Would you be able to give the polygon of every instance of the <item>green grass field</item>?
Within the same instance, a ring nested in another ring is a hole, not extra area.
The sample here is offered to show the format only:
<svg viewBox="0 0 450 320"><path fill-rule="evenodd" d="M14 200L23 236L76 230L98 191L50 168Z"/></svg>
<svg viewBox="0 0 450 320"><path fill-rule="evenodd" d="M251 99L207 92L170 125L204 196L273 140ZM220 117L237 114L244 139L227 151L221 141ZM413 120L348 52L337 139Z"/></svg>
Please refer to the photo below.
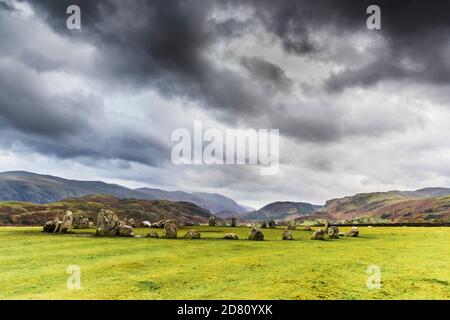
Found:
<svg viewBox="0 0 450 320"><path fill-rule="evenodd" d="M0 232L0 299L450 299L450 228L360 228L361 238L344 238L337 240L313 241L309 239L311 232L294 230L295 241L281 241L282 229L263 229L266 239L263 243L245 240L250 228L208 227L198 227L202 234L202 240L131 238L105 238L95 237L88 231L75 231L75 234L59 235L45 234L38 228L1 227ZM368 289L366 285L368 265L378 265L381 269L382 289ZM81 269L81 290L68 290L66 282L69 276L66 269L70 265L78 265ZM225 232L236 232L242 240L236 241L220 239ZM148 230L136 229L136 234L145 235ZM179 230L180 238L187 230Z"/></svg>

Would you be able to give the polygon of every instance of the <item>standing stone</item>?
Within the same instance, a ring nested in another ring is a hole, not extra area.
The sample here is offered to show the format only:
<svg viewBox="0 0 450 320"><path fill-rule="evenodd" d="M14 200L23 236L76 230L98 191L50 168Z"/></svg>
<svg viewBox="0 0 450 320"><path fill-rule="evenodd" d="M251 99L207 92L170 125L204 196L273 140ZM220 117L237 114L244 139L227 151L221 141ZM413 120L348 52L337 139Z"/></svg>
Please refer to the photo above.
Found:
<svg viewBox="0 0 450 320"><path fill-rule="evenodd" d="M328 234L328 230L330 226L330 222L328 221L325 222L324 231L327 235Z"/></svg>
<svg viewBox="0 0 450 320"><path fill-rule="evenodd" d="M133 228L136 227L136 223L134 219L132 218L131 217L128 221L127 225L133 227Z"/></svg>
<svg viewBox="0 0 450 320"><path fill-rule="evenodd" d="M58 218L54 218L56 219L48 221L44 224L43 228L43 232L50 233L54 233L56 226L61 224L59 223L61 223Z"/></svg>
<svg viewBox="0 0 450 320"><path fill-rule="evenodd" d="M274 219L271 219L269 222L269 228L276 228L276 221L275 223Z"/></svg>
<svg viewBox="0 0 450 320"><path fill-rule="evenodd" d="M141 223L141 227L151 227L151 223L148 221L142 221Z"/></svg>
<svg viewBox="0 0 450 320"><path fill-rule="evenodd" d="M156 232L151 230L151 232L150 230L146 237L153 238L159 238L158 232L157 234Z"/></svg>
<svg viewBox="0 0 450 320"><path fill-rule="evenodd" d="M53 232L54 233L58 233L60 230L62 223L62 222L57 216L54 220L55 228Z"/></svg>
<svg viewBox="0 0 450 320"><path fill-rule="evenodd" d="M311 240L324 240L324 238L325 232L323 230L319 229L320 230L316 230L311 237Z"/></svg>
<svg viewBox="0 0 450 320"><path fill-rule="evenodd" d="M239 240L238 236L236 234L232 233L227 233L224 235L224 239L231 240Z"/></svg>
<svg viewBox="0 0 450 320"><path fill-rule="evenodd" d="M151 228L155 228L162 229L165 227L166 220L164 219L162 220L160 220L155 222L151 224Z"/></svg>
<svg viewBox="0 0 450 320"><path fill-rule="evenodd" d="M96 227L94 223L95 222L89 221L88 226L89 229L95 229Z"/></svg>
<svg viewBox="0 0 450 320"><path fill-rule="evenodd" d="M168 239L173 239L177 238L177 229L176 224L172 221L171 220L167 220L164 227L165 231L164 237Z"/></svg>
<svg viewBox="0 0 450 320"><path fill-rule="evenodd" d="M231 218L231 227L236 227L236 218L232 217L234 218Z"/></svg>
<svg viewBox="0 0 450 320"><path fill-rule="evenodd" d="M264 236L263 234L258 228L254 227L253 227L250 234L248 238L248 240L260 241L264 240Z"/></svg>
<svg viewBox="0 0 450 320"><path fill-rule="evenodd" d="M266 221L262 221L261 226L261 228L265 228L263 229L267 228L267 224Z"/></svg>
<svg viewBox="0 0 450 320"><path fill-rule="evenodd" d="M74 219L73 214L71 211L67 211L64 217L63 218L61 225L59 229L59 232L62 233L70 232L72 230L73 224Z"/></svg>
<svg viewBox="0 0 450 320"><path fill-rule="evenodd" d="M134 231L132 227L124 224L121 224L118 228L115 234L116 235L122 237L134 237Z"/></svg>
<svg viewBox="0 0 450 320"><path fill-rule="evenodd" d="M83 217L79 216L75 216L73 219L73 228L76 229L83 229L82 221Z"/></svg>
<svg viewBox="0 0 450 320"><path fill-rule="evenodd" d="M89 218L83 218L82 221L82 228L84 229L88 229L89 227L89 222L90 224Z"/></svg>
<svg viewBox="0 0 450 320"><path fill-rule="evenodd" d="M199 231L195 230L191 230L185 234L184 237L186 239L200 239L201 235Z"/></svg>
<svg viewBox="0 0 450 320"><path fill-rule="evenodd" d="M211 216L209 219L209 227L215 227L216 225L216 220L214 216Z"/></svg>
<svg viewBox="0 0 450 320"><path fill-rule="evenodd" d="M97 229L96 234L100 236L103 236L116 235L119 227L120 226L120 222L118 217L113 211L109 210L101 209L98 216L97 223Z"/></svg>
<svg viewBox="0 0 450 320"><path fill-rule="evenodd" d="M330 239L339 239L339 228L336 226L330 226L328 229L328 235Z"/></svg>
<svg viewBox="0 0 450 320"><path fill-rule="evenodd" d="M296 229L296 225L295 220L290 220L288 223L287 229L290 230L294 230Z"/></svg>
<svg viewBox="0 0 450 320"><path fill-rule="evenodd" d="M285 229L282 236L282 240L293 240L293 237L291 231L290 232L287 228L286 231Z"/></svg>
<svg viewBox="0 0 450 320"><path fill-rule="evenodd" d="M352 227L351 231L347 233L346 232L346 237L358 237L359 235L359 231L358 227Z"/></svg>

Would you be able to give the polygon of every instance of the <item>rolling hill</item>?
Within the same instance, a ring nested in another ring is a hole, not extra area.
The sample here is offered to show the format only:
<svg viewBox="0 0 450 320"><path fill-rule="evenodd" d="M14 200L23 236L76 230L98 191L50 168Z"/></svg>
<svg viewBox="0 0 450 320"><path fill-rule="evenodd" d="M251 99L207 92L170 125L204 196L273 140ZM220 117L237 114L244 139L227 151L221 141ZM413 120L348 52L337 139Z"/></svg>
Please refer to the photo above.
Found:
<svg viewBox="0 0 450 320"><path fill-rule="evenodd" d="M76 215L88 217L95 222L100 209L110 209L117 213L120 218L133 218L138 222L147 220L153 222L159 220L162 215L179 223L189 222L200 223L206 223L212 215L209 211L189 202L173 202L166 200L157 200L123 199L108 195L89 195L78 198L68 198L61 201L45 204L37 204L26 202L0 202L0 221L4 224L40 225L56 216L62 218L66 210L70 210Z"/></svg>
<svg viewBox="0 0 450 320"><path fill-rule="evenodd" d="M450 215L450 189L446 188L426 188L414 191L395 191L368 193L363 193L327 201L324 207L317 212L316 216L333 220L349 220L371 218L393 222L427 222L449 221Z"/></svg>
<svg viewBox="0 0 450 320"><path fill-rule="evenodd" d="M305 215L309 215L313 213L323 207L309 203L297 202L291 202L287 201L285 202L277 202L271 203L258 210L242 215L240 219L247 220L259 220L257 221L274 219L277 220L283 220L287 221L301 217Z"/></svg>
<svg viewBox="0 0 450 320"><path fill-rule="evenodd" d="M137 189L132 189L115 184L111 184L100 181L82 181L65 179L58 177L47 175L43 175L22 171L13 171L0 173L0 201L15 201L30 202L38 204L44 204L59 201L66 198L75 197L80 197L92 194L105 194L114 196L120 198L128 198L152 200L188 201L206 209L219 216L225 217L231 215L239 215L249 210L240 206L233 200L222 195L205 193L190 193L179 191L170 192L158 189L143 188Z"/></svg>

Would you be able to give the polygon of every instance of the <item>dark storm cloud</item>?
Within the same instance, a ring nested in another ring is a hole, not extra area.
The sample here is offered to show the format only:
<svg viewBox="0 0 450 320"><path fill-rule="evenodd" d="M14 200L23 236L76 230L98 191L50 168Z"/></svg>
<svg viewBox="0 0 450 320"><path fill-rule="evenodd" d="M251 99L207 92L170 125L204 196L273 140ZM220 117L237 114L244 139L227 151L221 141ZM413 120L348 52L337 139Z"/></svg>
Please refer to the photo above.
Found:
<svg viewBox="0 0 450 320"><path fill-rule="evenodd" d="M278 36L282 40L283 46L288 53L313 56L327 51L326 44L319 44L314 41L312 35L316 31L322 31L342 37L343 42L349 34L356 32L377 33L386 40L386 45L377 52L381 59L359 68L355 68L349 65L342 71L332 76L326 87L333 90L339 90L349 86L364 86L371 85L386 79L410 79L420 82L430 82L440 84L446 84L450 79L449 43L450 23L449 15L450 9L450 1L435 1L429 2L417 0L408 1L384 0L379 1L353 0L334 1L330 0L309 1L303 0L282 0L278 1L262 0L228 0L222 2L243 7L250 6L254 11L254 18L262 23L266 30ZM373 4L380 6L381 10L382 30L370 30L366 29L367 7Z"/></svg>
<svg viewBox="0 0 450 320"><path fill-rule="evenodd" d="M315 142L338 140L340 135L351 134L352 126L345 130L341 129L334 113L300 105L297 112L301 117L291 117L288 111L284 118L277 115L279 111L290 110L268 100L264 86L271 85L287 94L293 83L277 65L261 58L243 57L241 63L256 79L246 77L238 71L228 68L209 55L212 46L225 38L241 37L243 28L260 28L279 38L286 53L311 57L326 55L327 43L315 41L314 31L326 32L346 40L346 36L356 32L378 33L387 41L379 60L357 67L346 65L343 71L333 74L325 86L332 91L339 91L349 86L366 86L375 84L381 80L410 78L419 81L445 83L450 75L446 51L449 20L446 13L449 5L445 2L422 4L417 1L377 1L382 10L382 31L370 31L366 29L366 8L372 1L240 0L226 0L214 2L205 0L136 1L103 0L97 1L80 0L42 1L26 1L37 10L38 17L43 18L60 35L69 39L93 44L98 52L98 64L95 69L96 76L105 83L119 82L118 90L125 90L130 86L136 88L156 87L163 96L202 103L202 107L220 109L230 122L243 118L256 127L274 124L288 135ZM92 96L58 96L46 94L44 89L11 88L4 73L0 77L6 83L2 93L2 117L15 128L32 135L54 137L68 135L74 141L77 134L91 132L96 136L91 119L101 119L101 104L92 100ZM156 163L153 157L140 155L148 143L154 158L164 147L159 142L132 135L113 135L117 141L99 137L92 142L92 147L87 148L80 143L68 143L61 156L83 155L120 157L144 163ZM66 7L77 3L82 9L82 31L70 31L65 27ZM209 14L213 11L231 7L238 11L247 7L251 8L249 16L242 21L231 18L221 21L214 21ZM35 64L35 70L65 68L59 64L31 52L24 52L24 64ZM270 123L252 122L257 114L266 114ZM51 142L42 147L58 152ZM107 149L104 145L119 146ZM39 119L39 115L45 115L45 119ZM28 106L33 102L34 109Z"/></svg>
<svg viewBox="0 0 450 320"><path fill-rule="evenodd" d="M105 79L115 79L124 85L133 85L139 87L150 85L158 88L162 94L168 97L184 97L198 102L202 102L205 106L227 110L239 110L244 113L249 113L264 104L264 100L253 94L251 90L247 90L244 80L240 75L223 67L219 67L207 56L210 46L214 41L214 37L221 33L208 21L208 14L212 8L212 2L200 0L148 1L137 0L130 3L116 0L105 0L103 1L47 1L31 2L57 32L74 38L87 39L97 45L103 56L98 66ZM65 28L65 10L69 4L78 4L82 9L82 29L78 36Z"/></svg>
<svg viewBox="0 0 450 320"><path fill-rule="evenodd" d="M52 94L36 73L17 63L11 62L7 63L0 61L0 129L1 135L0 144L7 148L17 143L29 149L47 155L54 155L60 158L86 157L94 160L103 159L118 159L137 162L149 165L155 165L164 160L169 152L165 146L155 139L145 134L133 131L132 127L124 127L109 121L105 112L102 98L92 94L73 93L69 94Z"/></svg>
<svg viewBox="0 0 450 320"><path fill-rule="evenodd" d="M293 82L286 74L284 70L277 65L271 63L261 58L257 57L242 57L241 60L242 65L251 73L252 77L256 77L257 80L263 85L268 88L272 91L278 90L284 92L289 92L293 86Z"/></svg>
<svg viewBox="0 0 450 320"><path fill-rule="evenodd" d="M344 0L340 1L326 0L313 1L299 0L225 0L213 2L204 0L144 1L139 0L128 2L114 0L92 1L57 1L46 0L31 2L58 32L76 37L65 29L65 10L69 4L79 4L82 9L83 29L79 36L90 38L104 48L104 72L139 85L149 83L159 88L168 97L184 96L190 99L203 102L209 107L231 110L239 110L243 113L252 112L264 105L263 100L251 94L242 78L237 74L217 67L206 55L211 45L221 37L237 36L251 23L260 23L266 31L279 37L286 52L292 54L314 56L326 50L326 44L316 43L312 36L315 31L322 31L344 37L355 32L378 33L388 42L382 50L390 53L380 52L380 59L360 68L355 68L350 65L331 77L326 85L328 89L337 91L349 86L368 86L386 79L401 79L408 78L419 81L443 84L450 80L449 42L450 20L448 16L450 5L449 1L434 1L430 3L418 0L408 1L384 0L375 2L382 9L382 31L370 31L366 28L367 8L374 1L362 0ZM216 24L207 16L214 8L231 8L238 10L248 7L252 9L252 17L243 22L231 18Z"/></svg>

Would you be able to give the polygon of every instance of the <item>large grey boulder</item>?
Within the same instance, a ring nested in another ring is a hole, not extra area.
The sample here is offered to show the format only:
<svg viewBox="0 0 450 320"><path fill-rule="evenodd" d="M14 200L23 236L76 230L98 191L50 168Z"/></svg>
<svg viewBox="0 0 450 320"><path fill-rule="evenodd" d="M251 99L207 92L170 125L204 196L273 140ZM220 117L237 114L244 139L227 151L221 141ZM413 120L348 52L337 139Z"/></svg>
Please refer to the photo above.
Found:
<svg viewBox="0 0 450 320"><path fill-rule="evenodd" d="M262 232L258 228L254 227L253 227L248 238L248 240L260 241L264 240L264 236Z"/></svg>
<svg viewBox="0 0 450 320"><path fill-rule="evenodd" d="M146 237L153 238L159 238L158 232L157 234L156 232L151 230L146 236Z"/></svg>
<svg viewBox="0 0 450 320"><path fill-rule="evenodd" d="M293 237L291 231L290 232L287 228L286 231L285 229L282 236L282 240L293 240Z"/></svg>
<svg viewBox="0 0 450 320"><path fill-rule="evenodd" d="M148 221L142 221L141 223L141 227L151 227L151 223Z"/></svg>
<svg viewBox="0 0 450 320"><path fill-rule="evenodd" d="M122 237L134 237L134 231L132 227L124 224L123 222L122 224L120 224L116 232L115 231L115 235Z"/></svg>
<svg viewBox="0 0 450 320"><path fill-rule="evenodd" d="M128 221L127 225L132 227L132 228L136 227L136 223L134 219L133 218L129 218L131 219L128 219Z"/></svg>
<svg viewBox="0 0 450 320"><path fill-rule="evenodd" d="M358 227L352 227L352 228L347 234L346 232L346 237L358 237L359 235L359 231Z"/></svg>
<svg viewBox="0 0 450 320"><path fill-rule="evenodd" d="M166 222L166 220L164 219L160 219L162 220L159 220L151 224L151 228L153 228L164 229Z"/></svg>
<svg viewBox="0 0 450 320"><path fill-rule="evenodd" d="M81 216L74 216L73 221L73 229L88 229L89 227L89 218L88 218Z"/></svg>
<svg viewBox="0 0 450 320"><path fill-rule="evenodd" d="M118 216L112 211L111 210L101 209L98 215L97 224L97 229L96 234L100 236L108 236L115 235L117 234L120 223Z"/></svg>
<svg viewBox="0 0 450 320"><path fill-rule="evenodd" d="M328 228L328 232L327 232L330 239L339 239L339 228L336 226L331 226Z"/></svg>
<svg viewBox="0 0 450 320"><path fill-rule="evenodd" d="M58 217L55 217L54 220L46 221L43 227L43 232L50 233L55 233L55 230L58 232L61 222ZM58 229L57 231L56 229L57 227Z"/></svg>
<svg viewBox="0 0 450 320"><path fill-rule="evenodd" d="M271 219L269 222L269 228L276 228L276 223L274 219Z"/></svg>
<svg viewBox="0 0 450 320"><path fill-rule="evenodd" d="M319 230L314 231L313 235L311 236L311 240L324 240L324 238L325 232L323 230L319 229Z"/></svg>
<svg viewBox="0 0 450 320"><path fill-rule="evenodd" d="M191 230L185 234L184 237L186 239L200 239L201 235L199 231L197 230Z"/></svg>
<svg viewBox="0 0 450 320"><path fill-rule="evenodd" d="M231 240L239 240L238 236L236 234L232 233L227 233L224 235L224 239Z"/></svg>

